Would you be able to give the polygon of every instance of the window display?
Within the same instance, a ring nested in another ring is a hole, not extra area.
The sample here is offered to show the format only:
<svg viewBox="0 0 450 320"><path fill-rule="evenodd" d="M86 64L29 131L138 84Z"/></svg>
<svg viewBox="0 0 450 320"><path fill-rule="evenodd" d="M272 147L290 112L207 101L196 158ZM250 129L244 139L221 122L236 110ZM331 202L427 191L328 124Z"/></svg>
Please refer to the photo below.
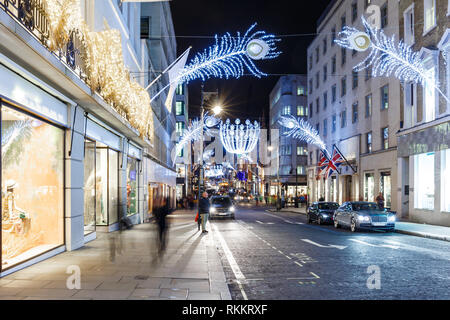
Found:
<svg viewBox="0 0 450 320"><path fill-rule="evenodd" d="M427 153L425 154L421 154L414 156L414 188L415 208L433 210L434 208L434 202L435 192L434 188L435 186L434 182L435 178L435 153Z"/></svg>
<svg viewBox="0 0 450 320"><path fill-rule="evenodd" d="M365 174L364 187L364 200L367 201L375 201L375 197L374 188L375 187L374 180L374 174L372 173L367 173Z"/></svg>
<svg viewBox="0 0 450 320"><path fill-rule="evenodd" d="M127 215L132 215L138 212L137 194L138 178L137 180L138 168L138 161L132 158L128 158L127 165Z"/></svg>
<svg viewBox="0 0 450 320"><path fill-rule="evenodd" d="M450 149L446 149L441 152L441 196L442 202L441 207L441 211L448 212L450 212L450 197L448 196L450 193Z"/></svg>
<svg viewBox="0 0 450 320"><path fill-rule="evenodd" d="M27 260L64 244L64 131L45 122L3 105L1 109L2 177L1 263L1 270L5 269Z"/></svg>
<svg viewBox="0 0 450 320"><path fill-rule="evenodd" d="M97 142L96 153L96 182L95 186L96 200L96 224L99 226L106 226L118 222L118 152L103 146L101 143Z"/></svg>
<svg viewBox="0 0 450 320"><path fill-rule="evenodd" d="M96 221L95 222L96 210L96 178L95 161L96 151L95 142L86 139L85 144L84 173L84 222L85 234L95 231L95 227Z"/></svg>

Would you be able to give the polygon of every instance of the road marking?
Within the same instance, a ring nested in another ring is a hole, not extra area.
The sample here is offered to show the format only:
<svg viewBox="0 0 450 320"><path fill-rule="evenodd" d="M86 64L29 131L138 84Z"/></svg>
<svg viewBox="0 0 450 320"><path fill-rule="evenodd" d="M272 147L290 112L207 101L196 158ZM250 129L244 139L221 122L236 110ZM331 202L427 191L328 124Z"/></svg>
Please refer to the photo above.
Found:
<svg viewBox="0 0 450 320"><path fill-rule="evenodd" d="M312 272L309 273L312 274L315 278L320 279L320 277L314 273Z"/></svg>
<svg viewBox="0 0 450 320"><path fill-rule="evenodd" d="M259 221L260 220L256 220L256 222L260 224L272 225L275 223L271 222L267 222L267 223Z"/></svg>
<svg viewBox="0 0 450 320"><path fill-rule="evenodd" d="M283 251L278 250L278 252L283 255L285 254L282 252Z"/></svg>
<svg viewBox="0 0 450 320"><path fill-rule="evenodd" d="M219 230L215 224L211 224L218 237L227 259L235 276L237 280L238 285L244 300L248 300L248 298L246 294L240 281L243 280L245 281L245 277L241 271L233 255L221 234Z"/></svg>
<svg viewBox="0 0 450 320"><path fill-rule="evenodd" d="M294 262L301 267L303 267L303 265L296 261Z"/></svg>
<svg viewBox="0 0 450 320"><path fill-rule="evenodd" d="M373 247L384 247L394 249L399 249L399 247L397 246L384 244L378 245L373 244L357 239L348 239L351 241L359 243L365 245Z"/></svg>
<svg viewBox="0 0 450 320"><path fill-rule="evenodd" d="M318 247L325 248L335 248L341 250L345 249L348 246L331 245L325 246L308 239L300 239L303 241L309 243Z"/></svg>
<svg viewBox="0 0 450 320"><path fill-rule="evenodd" d="M296 224L301 225L305 223L298 222L294 222L290 220L285 219L285 218L274 215L264 212L262 212L263 214L273 217L283 220L285 222L292 224Z"/></svg>

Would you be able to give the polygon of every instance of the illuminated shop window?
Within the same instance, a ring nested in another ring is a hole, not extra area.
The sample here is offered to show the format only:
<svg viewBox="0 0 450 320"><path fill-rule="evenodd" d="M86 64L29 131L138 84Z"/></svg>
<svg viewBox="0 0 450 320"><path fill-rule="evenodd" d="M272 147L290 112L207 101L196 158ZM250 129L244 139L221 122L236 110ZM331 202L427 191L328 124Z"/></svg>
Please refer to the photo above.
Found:
<svg viewBox="0 0 450 320"><path fill-rule="evenodd" d="M423 153L425 154L414 155L414 197L415 201L414 206L418 209L423 209L434 210L435 184L434 182L435 178L435 153Z"/></svg>
<svg viewBox="0 0 450 320"><path fill-rule="evenodd" d="M4 270L60 246L64 244L64 131L46 122L37 119L8 107L3 104L1 108L2 164L1 184L2 188L1 259L1 269Z"/></svg>
<svg viewBox="0 0 450 320"><path fill-rule="evenodd" d="M450 212L450 197L447 195L450 195L450 149L446 149L441 152L441 211Z"/></svg>
<svg viewBox="0 0 450 320"><path fill-rule="evenodd" d="M96 143L90 140L86 140L85 143L84 171L84 227L85 235L95 231L96 219L95 220L96 212L96 165L95 167L96 159Z"/></svg>
<svg viewBox="0 0 450 320"><path fill-rule="evenodd" d="M133 158L129 157L127 161L127 215L132 215L138 213L138 179L139 161Z"/></svg>
<svg viewBox="0 0 450 320"><path fill-rule="evenodd" d="M374 186L375 186L374 179L374 174L372 173L367 173L365 174L364 185L364 200L367 201L372 202L370 201L375 201Z"/></svg>

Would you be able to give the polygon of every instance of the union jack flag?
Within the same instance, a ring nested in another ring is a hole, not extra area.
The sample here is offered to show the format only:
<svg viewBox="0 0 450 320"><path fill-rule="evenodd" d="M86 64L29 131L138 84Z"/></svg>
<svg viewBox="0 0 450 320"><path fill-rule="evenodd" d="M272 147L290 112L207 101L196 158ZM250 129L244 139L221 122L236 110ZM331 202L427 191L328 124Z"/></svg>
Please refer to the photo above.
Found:
<svg viewBox="0 0 450 320"><path fill-rule="evenodd" d="M321 152L319 161L317 165L318 169L318 175L320 175L327 172L326 171L326 170L329 164L329 160L324 154L322 150Z"/></svg>
<svg viewBox="0 0 450 320"><path fill-rule="evenodd" d="M335 146L333 146L333 150L331 159L328 161L328 165L326 169L325 174L327 178L331 176L335 171L339 173L338 169L345 161L343 157L339 151L337 150Z"/></svg>

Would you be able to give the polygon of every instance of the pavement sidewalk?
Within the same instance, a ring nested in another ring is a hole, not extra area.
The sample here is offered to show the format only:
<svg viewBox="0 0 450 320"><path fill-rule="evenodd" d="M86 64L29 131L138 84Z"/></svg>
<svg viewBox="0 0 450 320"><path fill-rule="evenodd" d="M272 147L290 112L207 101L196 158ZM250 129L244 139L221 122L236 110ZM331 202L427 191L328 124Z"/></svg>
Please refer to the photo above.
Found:
<svg viewBox="0 0 450 320"><path fill-rule="evenodd" d="M222 264L211 234L203 235L197 231L197 225L194 221L194 211L184 211L178 210L168 217L170 223L167 248L162 256L157 255L157 229L154 223L136 225L131 230L109 233L97 233L97 239L88 243L80 249L70 252L66 252L4 277L0 279L0 299L68 299L72 300L97 299L166 300L175 299L180 300L232 300L228 287ZM70 268L74 269L79 268L81 275L81 289L67 289L67 282L71 282L69 277L74 273L66 273Z"/></svg>
<svg viewBox="0 0 450 320"><path fill-rule="evenodd" d="M397 221L396 223L395 232L405 234L422 237L446 241L450 241L450 227L437 226L433 225L424 224L402 221ZM306 207L299 208L291 207L281 209L282 212L289 212L301 214L306 214ZM273 208L269 211L276 212Z"/></svg>

